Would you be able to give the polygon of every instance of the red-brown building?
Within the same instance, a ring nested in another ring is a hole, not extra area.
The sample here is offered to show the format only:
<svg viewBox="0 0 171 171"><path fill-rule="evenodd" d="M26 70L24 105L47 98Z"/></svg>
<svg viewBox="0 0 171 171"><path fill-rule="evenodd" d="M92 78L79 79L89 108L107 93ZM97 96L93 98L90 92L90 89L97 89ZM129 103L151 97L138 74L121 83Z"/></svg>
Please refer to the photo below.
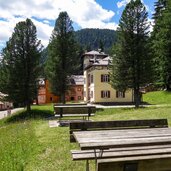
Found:
<svg viewBox="0 0 171 171"><path fill-rule="evenodd" d="M50 92L50 88L48 80L42 79L40 79L39 82L38 98L38 104L54 103L60 102L59 101L59 97L54 95Z"/></svg>
<svg viewBox="0 0 171 171"><path fill-rule="evenodd" d="M83 99L83 76L81 75L74 75L70 78L69 89L66 93L66 101L72 101L76 102L84 100ZM54 95L50 92L50 86L48 80L42 79L40 79L39 82L38 99L38 104L56 103L60 102L59 101L59 97Z"/></svg>
<svg viewBox="0 0 171 171"><path fill-rule="evenodd" d="M66 94L66 101L72 101L76 102L83 101L83 88L84 80L83 75L75 75L71 76L69 85L69 89Z"/></svg>

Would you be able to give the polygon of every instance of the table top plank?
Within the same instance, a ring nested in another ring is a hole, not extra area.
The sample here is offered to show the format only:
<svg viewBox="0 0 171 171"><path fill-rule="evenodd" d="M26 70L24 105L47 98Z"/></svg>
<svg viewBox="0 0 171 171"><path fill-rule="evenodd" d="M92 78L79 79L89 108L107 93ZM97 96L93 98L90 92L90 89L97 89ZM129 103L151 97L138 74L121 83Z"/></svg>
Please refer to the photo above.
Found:
<svg viewBox="0 0 171 171"><path fill-rule="evenodd" d="M167 144L171 144L171 136L170 138L166 138L160 139L162 138L148 139L133 139L129 141L130 140L125 139L122 141L109 141L101 142L103 141L84 143L80 143L80 146L82 150L87 149L91 149L100 148L98 149L109 148L124 147L133 146L137 146L154 145Z"/></svg>
<svg viewBox="0 0 171 171"><path fill-rule="evenodd" d="M139 129L119 130L108 130L94 131L74 132L73 134L75 137L81 148L81 149L85 149L104 148L113 148L118 147L133 146L152 145L157 145L162 143L167 144L171 144L171 129L169 128L153 128L155 129L149 128L151 129Z"/></svg>

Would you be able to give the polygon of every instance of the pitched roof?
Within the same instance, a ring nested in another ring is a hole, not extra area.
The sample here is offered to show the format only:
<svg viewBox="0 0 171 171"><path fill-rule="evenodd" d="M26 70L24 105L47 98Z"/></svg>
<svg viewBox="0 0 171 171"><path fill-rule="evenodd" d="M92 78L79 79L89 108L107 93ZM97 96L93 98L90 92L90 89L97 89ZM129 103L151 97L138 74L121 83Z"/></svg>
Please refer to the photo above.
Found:
<svg viewBox="0 0 171 171"><path fill-rule="evenodd" d="M85 53L84 54L83 56L90 55L95 55L108 56L108 55L103 52L100 52L98 51L93 50Z"/></svg>
<svg viewBox="0 0 171 171"><path fill-rule="evenodd" d="M111 58L112 57L108 56L102 59L100 59L94 58L95 59L90 59L91 65L87 66L89 67L94 66L98 66L96 65L101 66L106 66L110 64Z"/></svg>
<svg viewBox="0 0 171 171"><path fill-rule="evenodd" d="M69 85L83 85L84 83L84 79L83 75L72 75L69 80L70 84L69 82Z"/></svg>
<svg viewBox="0 0 171 171"><path fill-rule="evenodd" d="M92 65L109 65L110 59L109 55L108 57L104 58L103 59L99 60Z"/></svg>
<svg viewBox="0 0 171 171"><path fill-rule="evenodd" d="M7 95L0 92L0 104L4 104L3 99L4 101L4 97L8 96Z"/></svg>
<svg viewBox="0 0 171 171"><path fill-rule="evenodd" d="M3 98L7 96L7 95L0 92L0 98Z"/></svg>

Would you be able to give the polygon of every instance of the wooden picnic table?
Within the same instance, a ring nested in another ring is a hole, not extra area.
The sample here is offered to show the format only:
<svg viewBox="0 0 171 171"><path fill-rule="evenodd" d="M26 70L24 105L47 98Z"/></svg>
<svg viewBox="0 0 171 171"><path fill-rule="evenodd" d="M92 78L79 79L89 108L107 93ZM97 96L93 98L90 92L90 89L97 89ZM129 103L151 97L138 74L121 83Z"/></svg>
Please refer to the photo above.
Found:
<svg viewBox="0 0 171 171"><path fill-rule="evenodd" d="M89 131L85 131L73 132L73 134L81 149L81 150L100 149L105 149L123 147L147 146L151 145L170 144L171 144L171 128L152 128L148 129L134 129L114 130L109 130Z"/></svg>
<svg viewBox="0 0 171 171"><path fill-rule="evenodd" d="M143 160L160 159L164 158L169 159L166 163L165 166L170 168L170 164L171 158L171 128L149 128L145 129L134 129L112 130L108 130L88 131L84 131L72 132L82 151L72 151L73 159L80 160L84 160L83 159L87 160L86 166L86 170L89 171L89 164L88 160L92 159L94 158L96 163L96 167L98 166L97 170L101 171L100 166L101 163L99 163L98 162L98 159L100 159L99 162L102 162L102 165L104 169L107 165L103 166L105 163L105 159L108 162L130 161Z"/></svg>

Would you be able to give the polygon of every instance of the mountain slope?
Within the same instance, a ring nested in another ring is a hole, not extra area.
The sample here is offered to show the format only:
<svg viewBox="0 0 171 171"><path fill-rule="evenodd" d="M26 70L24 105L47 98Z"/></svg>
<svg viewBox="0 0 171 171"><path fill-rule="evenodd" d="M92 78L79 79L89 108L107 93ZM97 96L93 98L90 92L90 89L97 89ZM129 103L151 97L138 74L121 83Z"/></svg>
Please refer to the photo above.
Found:
<svg viewBox="0 0 171 171"><path fill-rule="evenodd" d="M109 52L109 51L112 46L116 41L116 31L107 29L82 29L75 32L76 41L85 49L88 50L96 50L100 48L101 46L103 47L105 52Z"/></svg>

